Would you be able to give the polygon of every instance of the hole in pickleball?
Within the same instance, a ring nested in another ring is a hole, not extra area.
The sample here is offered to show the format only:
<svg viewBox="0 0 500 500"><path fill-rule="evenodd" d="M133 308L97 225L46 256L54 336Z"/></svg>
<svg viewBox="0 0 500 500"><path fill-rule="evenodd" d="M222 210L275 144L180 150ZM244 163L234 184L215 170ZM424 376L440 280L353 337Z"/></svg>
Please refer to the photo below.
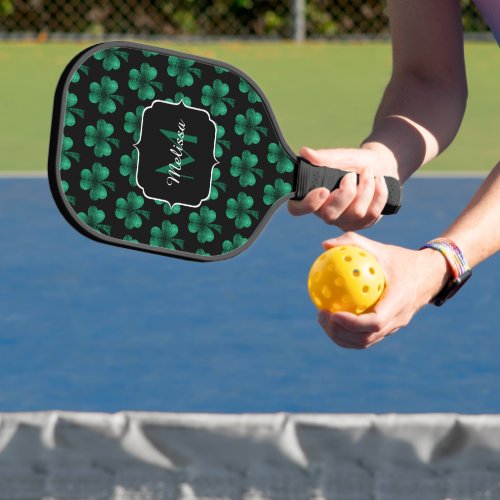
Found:
<svg viewBox="0 0 500 500"><path fill-rule="evenodd" d="M315 294L313 294L314 303L318 306L317 307L321 308L323 304L322 303L321 299Z"/></svg>
<svg viewBox="0 0 500 500"><path fill-rule="evenodd" d="M352 275L355 277L359 277L360 275L360 271L358 269L354 269L352 272Z"/></svg>
<svg viewBox="0 0 500 500"><path fill-rule="evenodd" d="M341 310L341 305L338 303L334 303L333 305L333 309L338 311Z"/></svg>
<svg viewBox="0 0 500 500"><path fill-rule="evenodd" d="M363 293L368 293L369 291L369 286L365 285L362 289Z"/></svg>
<svg viewBox="0 0 500 500"><path fill-rule="evenodd" d="M379 283L377 290L380 291L381 291L382 287L381 283L380 285Z"/></svg>
<svg viewBox="0 0 500 500"><path fill-rule="evenodd" d="M374 275L376 271L375 270L373 267L370 267L369 270L370 274Z"/></svg>
<svg viewBox="0 0 500 500"><path fill-rule="evenodd" d="M327 267L327 270L330 272L334 272L335 270L335 266L333 264L329 264Z"/></svg>
<svg viewBox="0 0 500 500"><path fill-rule="evenodd" d="M326 299L330 298L332 294L331 291L329 287L325 285L322 289L322 294Z"/></svg>
<svg viewBox="0 0 500 500"><path fill-rule="evenodd" d="M321 277L321 272L317 271L316 271L313 276L313 280L316 282L320 281Z"/></svg>
<svg viewBox="0 0 500 500"><path fill-rule="evenodd" d="M348 262L352 261L352 257L348 255L349 256L346 256L344 257L344 261Z"/></svg>
<svg viewBox="0 0 500 500"><path fill-rule="evenodd" d="M343 303L346 304L350 304L351 302L351 297L350 299L349 295L343 295L342 300Z"/></svg>
<svg viewBox="0 0 500 500"><path fill-rule="evenodd" d="M359 255L362 257L366 257L367 256L366 253L362 252L359 252Z"/></svg>
<svg viewBox="0 0 500 500"><path fill-rule="evenodd" d="M344 284L344 279L342 277L338 277L334 280L334 284L339 287L342 287Z"/></svg>
<svg viewBox="0 0 500 500"><path fill-rule="evenodd" d="M356 314L360 314L367 308L359 306L358 306L356 309Z"/></svg>

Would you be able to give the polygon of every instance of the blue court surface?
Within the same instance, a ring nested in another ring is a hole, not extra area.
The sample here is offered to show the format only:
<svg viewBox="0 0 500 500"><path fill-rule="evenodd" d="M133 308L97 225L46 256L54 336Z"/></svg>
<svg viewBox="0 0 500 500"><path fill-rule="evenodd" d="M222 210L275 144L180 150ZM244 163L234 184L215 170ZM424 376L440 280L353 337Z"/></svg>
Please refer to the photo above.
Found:
<svg viewBox="0 0 500 500"><path fill-rule="evenodd" d="M441 308L425 307L409 326L368 351L348 351L335 346L316 323L316 311L307 294L306 283L309 267L322 250L320 241L341 233L313 216L293 218L283 205L254 244L238 257L219 263L195 263L98 244L78 234L60 215L50 195L47 179L5 179L0 180L1 261L0 306L0 411L64 410L112 412L122 410L205 412L433 412L489 413L500 411L500 326L500 255L478 265L470 282L456 298ZM440 233L456 216L482 181L476 178L423 179L411 179L404 188L404 206L398 215L389 217L363 234L381 241L416 248Z"/></svg>

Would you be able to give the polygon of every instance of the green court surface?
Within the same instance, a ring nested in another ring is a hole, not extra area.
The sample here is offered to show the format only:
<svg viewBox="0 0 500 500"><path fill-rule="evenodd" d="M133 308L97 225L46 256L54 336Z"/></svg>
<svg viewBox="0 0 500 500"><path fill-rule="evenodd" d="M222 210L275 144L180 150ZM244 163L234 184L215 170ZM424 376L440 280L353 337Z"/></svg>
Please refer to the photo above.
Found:
<svg viewBox="0 0 500 500"><path fill-rule="evenodd" d="M296 151L302 144L314 147L356 147L370 131L373 116L391 71L391 44L384 42L366 42L308 43L301 45L288 42L244 42L196 43L186 44L153 42L159 45L182 51L226 61L245 71L259 84L269 98L286 139ZM53 94L60 73L72 57L92 43L6 43L0 44L0 108L1 112L0 129L0 171L43 171L46 167ZM497 85L500 80L500 58L495 43L470 42L465 45L469 84L469 99L467 112L460 132L452 146L424 170L453 171L483 171L491 169L498 160L498 145L493 133L500 128Z"/></svg>

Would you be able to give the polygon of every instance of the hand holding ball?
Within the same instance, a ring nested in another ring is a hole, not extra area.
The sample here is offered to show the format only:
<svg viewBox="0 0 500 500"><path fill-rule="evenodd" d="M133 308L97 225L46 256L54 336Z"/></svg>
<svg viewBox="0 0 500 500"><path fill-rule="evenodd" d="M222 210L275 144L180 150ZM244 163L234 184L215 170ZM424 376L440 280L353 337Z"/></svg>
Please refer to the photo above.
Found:
<svg viewBox="0 0 500 500"><path fill-rule="evenodd" d="M362 248L345 245L331 248L318 257L311 267L308 279L308 290L314 304L320 309L324 309L334 312L346 311L357 314L368 312L378 301L385 287L385 280L383 270L381 266L374 256Z"/></svg>

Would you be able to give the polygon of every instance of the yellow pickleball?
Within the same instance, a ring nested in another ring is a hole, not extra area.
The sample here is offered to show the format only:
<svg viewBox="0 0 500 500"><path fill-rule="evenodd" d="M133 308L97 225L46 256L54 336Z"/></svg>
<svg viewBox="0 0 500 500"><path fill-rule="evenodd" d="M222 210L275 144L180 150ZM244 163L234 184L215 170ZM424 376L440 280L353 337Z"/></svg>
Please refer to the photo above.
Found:
<svg viewBox="0 0 500 500"><path fill-rule="evenodd" d="M377 302L385 289L385 279L382 267L375 257L365 250L355 246L339 246L328 250L318 257L311 267L308 278L308 290L314 304L320 309L325 309L333 312L346 311L358 314L368 312Z"/></svg>

